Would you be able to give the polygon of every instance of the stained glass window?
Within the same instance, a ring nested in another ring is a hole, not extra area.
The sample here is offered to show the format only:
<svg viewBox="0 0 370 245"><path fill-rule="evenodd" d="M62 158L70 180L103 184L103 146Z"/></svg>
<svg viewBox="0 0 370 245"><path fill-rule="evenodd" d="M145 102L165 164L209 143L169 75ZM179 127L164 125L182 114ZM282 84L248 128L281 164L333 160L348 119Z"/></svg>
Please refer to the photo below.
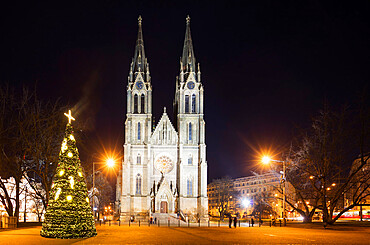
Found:
<svg viewBox="0 0 370 245"><path fill-rule="evenodd" d="M193 195L192 190L193 189L192 184L192 180L187 180L187 196L192 196Z"/></svg>
<svg viewBox="0 0 370 245"><path fill-rule="evenodd" d="M189 127L188 130L189 130L188 135L189 137L188 138L190 142L192 139L192 125L193 124L189 123Z"/></svg>
<svg viewBox="0 0 370 245"><path fill-rule="evenodd" d="M185 113L189 113L189 95L185 95Z"/></svg>
<svg viewBox="0 0 370 245"><path fill-rule="evenodd" d="M196 111L196 96L194 93L192 96L192 113L195 113Z"/></svg>
<svg viewBox="0 0 370 245"><path fill-rule="evenodd" d="M138 96L136 93L134 96L134 113L138 113Z"/></svg>
<svg viewBox="0 0 370 245"><path fill-rule="evenodd" d="M136 178L136 194L141 194L141 176L139 173Z"/></svg>
<svg viewBox="0 0 370 245"><path fill-rule="evenodd" d="M145 97L143 93L141 96L141 112L142 114L145 113Z"/></svg>
<svg viewBox="0 0 370 245"><path fill-rule="evenodd" d="M138 140L142 139L141 138L141 125L139 121L138 123Z"/></svg>

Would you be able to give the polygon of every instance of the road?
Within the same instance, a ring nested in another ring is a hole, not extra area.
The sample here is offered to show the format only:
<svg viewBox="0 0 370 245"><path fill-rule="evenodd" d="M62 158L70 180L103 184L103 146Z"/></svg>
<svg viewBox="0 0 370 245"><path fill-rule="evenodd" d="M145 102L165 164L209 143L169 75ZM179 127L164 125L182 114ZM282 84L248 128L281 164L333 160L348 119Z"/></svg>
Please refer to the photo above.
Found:
<svg viewBox="0 0 370 245"><path fill-rule="evenodd" d="M241 227L231 229L227 227L197 227L185 228L134 226L106 226L97 226L98 236L86 239L72 239L68 240L43 238L39 234L41 227L21 228L14 230L6 230L0 231L0 243L3 244L103 244L370 244L370 227L360 227L356 228L350 227L337 229L333 228L329 229L317 228L293 227Z"/></svg>

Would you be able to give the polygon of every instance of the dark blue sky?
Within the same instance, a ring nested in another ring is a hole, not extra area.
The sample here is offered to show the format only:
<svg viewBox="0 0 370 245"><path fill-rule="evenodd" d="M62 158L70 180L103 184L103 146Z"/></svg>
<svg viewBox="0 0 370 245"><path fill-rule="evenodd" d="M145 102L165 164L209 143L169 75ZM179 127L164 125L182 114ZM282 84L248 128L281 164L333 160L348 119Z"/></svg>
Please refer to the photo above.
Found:
<svg viewBox="0 0 370 245"><path fill-rule="evenodd" d="M121 149L123 142L127 77L137 34L137 17L142 14L145 50L150 66L153 90L153 112L157 122L165 106L171 115L175 88L175 78L179 71L179 61L184 40L186 15L190 14L192 35L196 59L201 64L202 78L205 89L205 106L206 134L209 180L226 175L234 177L249 175L251 170L257 170L253 148L271 147L277 151L288 145L297 128L306 128L310 123L310 119L322 106L325 99L334 107L344 104L355 104L369 80L370 50L370 1L364 1L273 1L248 1L240 5L241 1L200 1L187 1L180 4L175 1L101 1L97 3L86 1L82 3L18 3L1 7L1 51L0 82L18 85L24 84L32 87L36 81L40 96L46 99L61 97L62 101L76 106L78 121L83 122L89 139L82 147L86 154L101 151L101 147Z"/></svg>

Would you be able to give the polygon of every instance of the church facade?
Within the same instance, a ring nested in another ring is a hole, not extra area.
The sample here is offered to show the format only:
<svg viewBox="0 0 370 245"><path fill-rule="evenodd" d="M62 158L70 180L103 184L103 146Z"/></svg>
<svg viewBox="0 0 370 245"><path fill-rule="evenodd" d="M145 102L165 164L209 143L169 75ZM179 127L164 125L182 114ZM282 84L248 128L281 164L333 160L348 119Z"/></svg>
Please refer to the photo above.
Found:
<svg viewBox="0 0 370 245"><path fill-rule="evenodd" d="M208 219L207 176L207 169L205 135L205 124L203 110L203 86L201 82L201 74L199 64L196 64L190 30L190 17L186 18L186 28L184 45L180 62L180 69L179 74L176 78L176 88L174 100L175 123L170 121L165 108L161 117L154 129L152 125L152 95L152 84L148 61L144 51L144 46L141 17L138 19L138 35L134 55L130 67L127 88L127 111L125 125L124 158L117 182L117 191L116 196L120 214L120 219L124 221L134 217L138 219L146 219L153 216L164 217L168 216L192 219Z"/></svg>

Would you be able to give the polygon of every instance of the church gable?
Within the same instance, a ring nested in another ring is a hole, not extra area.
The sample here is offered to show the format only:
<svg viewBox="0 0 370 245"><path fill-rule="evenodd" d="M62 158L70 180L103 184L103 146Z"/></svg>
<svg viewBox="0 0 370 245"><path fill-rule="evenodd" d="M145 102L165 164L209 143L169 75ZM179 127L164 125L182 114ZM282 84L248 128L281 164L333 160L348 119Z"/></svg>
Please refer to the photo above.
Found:
<svg viewBox="0 0 370 245"><path fill-rule="evenodd" d="M178 137L177 133L175 129L170 121L168 116L166 112L166 110L164 110L164 112L152 135L151 138L151 144L156 145L177 145Z"/></svg>

